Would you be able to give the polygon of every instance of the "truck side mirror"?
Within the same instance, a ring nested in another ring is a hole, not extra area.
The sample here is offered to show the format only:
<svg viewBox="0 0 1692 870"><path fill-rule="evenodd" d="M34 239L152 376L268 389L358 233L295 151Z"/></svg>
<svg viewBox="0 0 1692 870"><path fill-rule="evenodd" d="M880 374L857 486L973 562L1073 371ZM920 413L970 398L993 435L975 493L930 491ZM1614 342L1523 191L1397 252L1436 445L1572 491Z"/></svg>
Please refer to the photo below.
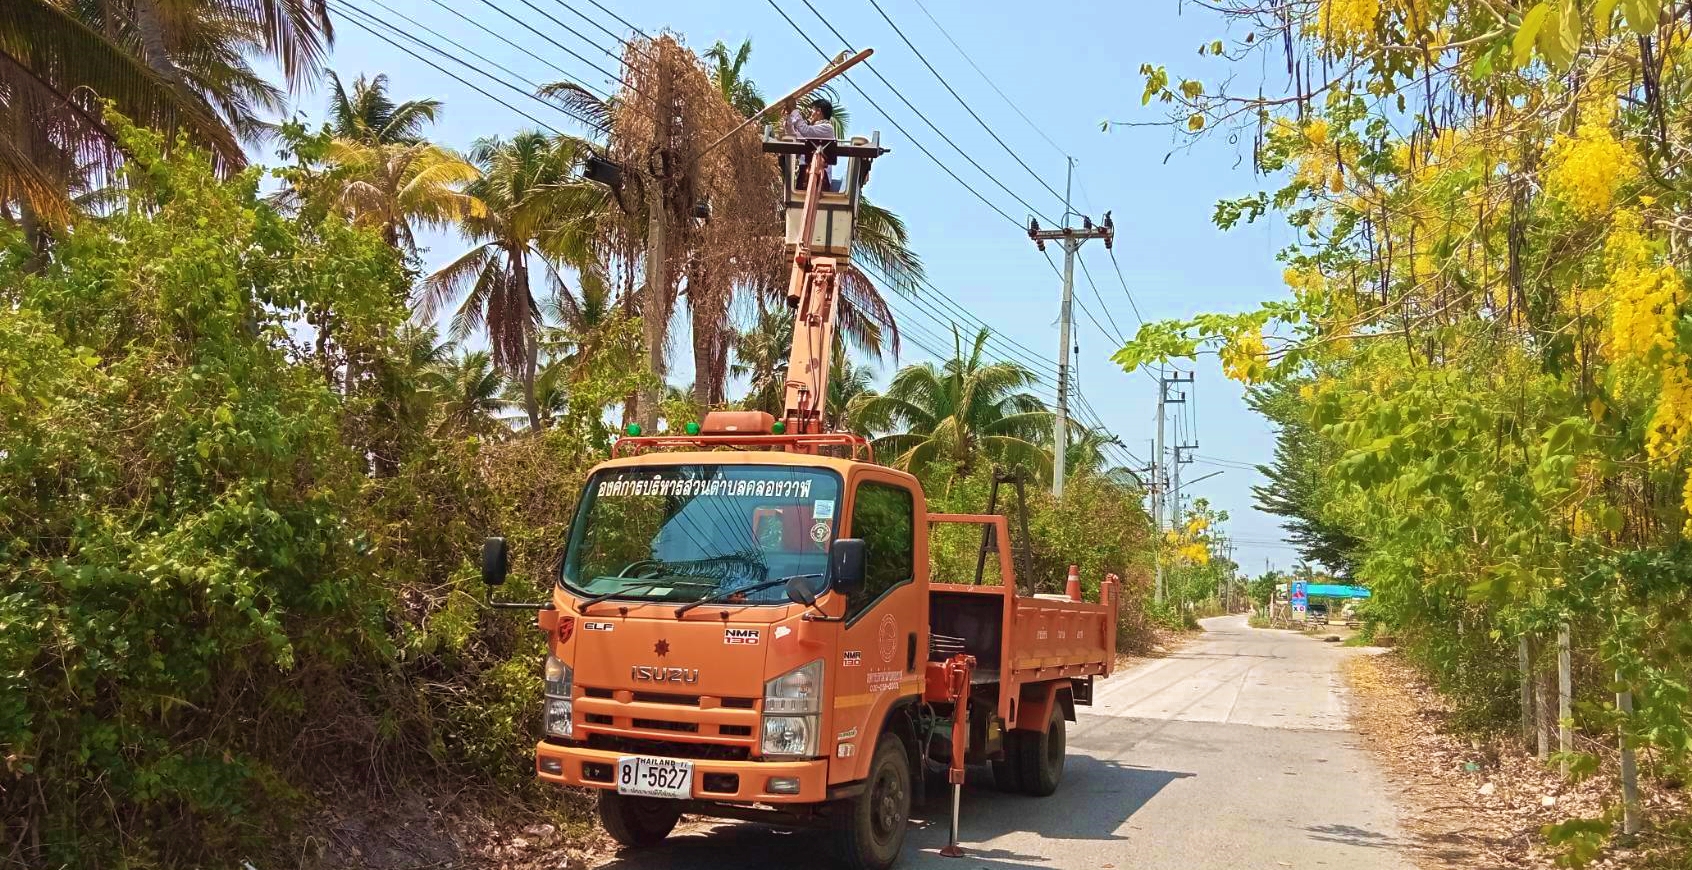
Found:
<svg viewBox="0 0 1692 870"><path fill-rule="evenodd" d="M865 582L866 544L862 538L841 538L834 541L829 550L832 588L836 591L848 596L852 595L861 590Z"/></svg>
<svg viewBox="0 0 1692 870"><path fill-rule="evenodd" d="M506 580L509 564L507 543L504 537L487 537L482 548L481 565L481 576L484 583L492 588L502 585Z"/></svg>

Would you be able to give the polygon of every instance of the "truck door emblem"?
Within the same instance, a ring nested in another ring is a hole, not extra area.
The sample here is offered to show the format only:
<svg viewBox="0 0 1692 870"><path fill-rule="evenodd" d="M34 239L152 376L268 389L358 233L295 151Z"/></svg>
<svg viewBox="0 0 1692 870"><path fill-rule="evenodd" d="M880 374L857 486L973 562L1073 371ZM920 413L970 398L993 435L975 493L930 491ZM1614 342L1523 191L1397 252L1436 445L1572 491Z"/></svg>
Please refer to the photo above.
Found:
<svg viewBox="0 0 1692 870"><path fill-rule="evenodd" d="M724 633L724 644L729 645L756 645L760 642L761 630L753 628L725 628Z"/></svg>
<svg viewBox="0 0 1692 870"><path fill-rule="evenodd" d="M880 657L884 662L892 660L897 647L897 625L893 614L887 613L881 621L878 630L878 640Z"/></svg>
<svg viewBox="0 0 1692 870"><path fill-rule="evenodd" d="M637 681L693 684L698 682L699 676L699 670L676 667L652 666L644 666L636 665L631 668L632 679Z"/></svg>
<svg viewBox="0 0 1692 870"><path fill-rule="evenodd" d="M661 658L667 655L670 649L667 639L660 639L655 643L653 648L656 655Z"/></svg>
<svg viewBox="0 0 1692 870"><path fill-rule="evenodd" d="M860 667L862 664L862 651L854 650L843 651L842 667Z"/></svg>

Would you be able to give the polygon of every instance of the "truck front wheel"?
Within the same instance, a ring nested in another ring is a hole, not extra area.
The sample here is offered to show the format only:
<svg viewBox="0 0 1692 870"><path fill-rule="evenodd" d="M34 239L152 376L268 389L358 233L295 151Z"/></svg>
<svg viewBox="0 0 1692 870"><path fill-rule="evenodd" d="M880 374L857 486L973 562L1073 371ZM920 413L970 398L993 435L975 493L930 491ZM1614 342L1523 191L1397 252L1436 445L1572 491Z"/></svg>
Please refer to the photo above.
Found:
<svg viewBox="0 0 1692 870"><path fill-rule="evenodd" d="M841 853L845 866L854 870L883 870L892 866L898 857L907 831L911 802L911 771L907 753L896 736L885 734L877 745L864 790L858 795L843 802L838 834Z"/></svg>
<svg viewBox="0 0 1692 870"><path fill-rule="evenodd" d="M614 840L623 846L634 847L649 846L664 840L678 823L681 812L681 801L622 795L610 790L604 790L599 792L598 811L601 824Z"/></svg>
<svg viewBox="0 0 1692 870"><path fill-rule="evenodd" d="M1048 725L1044 733L1024 732L1020 740L1021 784L1026 794L1040 797L1049 796L1057 790L1063 774L1066 751L1066 722L1061 704L1054 702L1051 706Z"/></svg>

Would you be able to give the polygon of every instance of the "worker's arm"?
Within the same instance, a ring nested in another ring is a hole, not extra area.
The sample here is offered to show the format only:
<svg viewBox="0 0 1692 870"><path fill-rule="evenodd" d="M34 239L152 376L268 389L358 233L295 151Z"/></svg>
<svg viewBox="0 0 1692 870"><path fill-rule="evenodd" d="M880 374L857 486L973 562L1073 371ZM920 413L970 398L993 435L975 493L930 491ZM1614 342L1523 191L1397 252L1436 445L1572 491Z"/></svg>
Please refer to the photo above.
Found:
<svg viewBox="0 0 1692 870"><path fill-rule="evenodd" d="M835 140L835 129L831 122L825 121L814 124L806 121L797 108L787 114L784 125L784 133L791 137L812 140Z"/></svg>

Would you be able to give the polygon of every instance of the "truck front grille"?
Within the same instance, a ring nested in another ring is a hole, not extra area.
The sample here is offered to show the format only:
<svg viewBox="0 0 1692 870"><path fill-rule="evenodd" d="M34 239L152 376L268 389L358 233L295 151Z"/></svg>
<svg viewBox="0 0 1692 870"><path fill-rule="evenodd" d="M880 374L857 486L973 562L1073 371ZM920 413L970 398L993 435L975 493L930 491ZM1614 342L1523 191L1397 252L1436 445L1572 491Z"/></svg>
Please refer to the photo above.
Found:
<svg viewBox="0 0 1692 870"><path fill-rule="evenodd" d="M750 746L656 740L608 734L589 734L584 744L591 749L616 752L623 754L711 760L746 760L750 758Z"/></svg>

